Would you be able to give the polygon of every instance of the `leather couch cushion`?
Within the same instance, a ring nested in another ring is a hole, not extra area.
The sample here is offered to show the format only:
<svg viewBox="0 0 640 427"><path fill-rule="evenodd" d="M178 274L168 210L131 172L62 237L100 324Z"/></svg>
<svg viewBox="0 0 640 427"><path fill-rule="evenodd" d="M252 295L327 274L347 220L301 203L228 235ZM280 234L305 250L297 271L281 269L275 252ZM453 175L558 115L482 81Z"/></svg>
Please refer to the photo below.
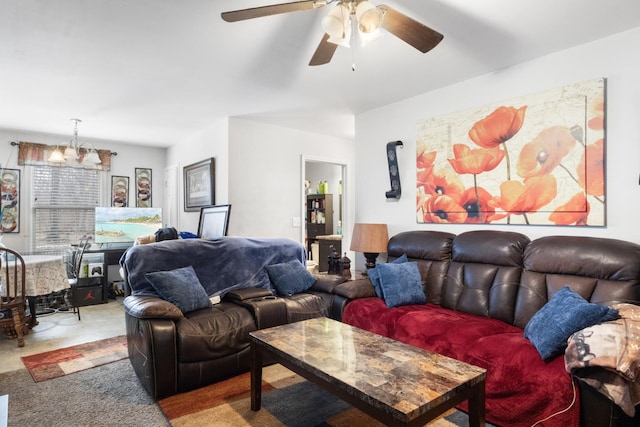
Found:
<svg viewBox="0 0 640 427"><path fill-rule="evenodd" d="M305 293L297 294L283 298L287 308L287 321L290 323L317 317L328 316L329 310L333 296L329 294L321 293L316 293L312 291Z"/></svg>
<svg viewBox="0 0 640 427"><path fill-rule="evenodd" d="M187 314L176 323L178 356L181 362L196 362L220 358L241 351L249 346L249 333L258 329L251 313L244 308L229 302L222 302L207 309L198 310Z"/></svg>

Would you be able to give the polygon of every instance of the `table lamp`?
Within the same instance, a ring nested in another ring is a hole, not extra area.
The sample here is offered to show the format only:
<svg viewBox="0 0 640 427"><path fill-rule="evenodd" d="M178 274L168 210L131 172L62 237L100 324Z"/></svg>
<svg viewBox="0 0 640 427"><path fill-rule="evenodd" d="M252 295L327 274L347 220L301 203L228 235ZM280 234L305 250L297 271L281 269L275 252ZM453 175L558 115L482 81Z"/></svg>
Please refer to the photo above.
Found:
<svg viewBox="0 0 640 427"><path fill-rule="evenodd" d="M387 251L388 237L388 230L386 224L373 224L355 223L353 230L350 249L356 252L363 252L366 260L365 266L367 270L375 267L376 259L379 254Z"/></svg>

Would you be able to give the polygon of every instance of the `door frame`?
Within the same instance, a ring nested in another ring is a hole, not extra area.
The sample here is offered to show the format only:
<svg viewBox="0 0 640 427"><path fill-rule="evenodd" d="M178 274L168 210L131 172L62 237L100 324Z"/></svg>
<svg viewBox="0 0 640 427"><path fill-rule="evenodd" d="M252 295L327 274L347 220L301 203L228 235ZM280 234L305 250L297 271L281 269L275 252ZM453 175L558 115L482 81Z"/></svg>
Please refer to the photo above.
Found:
<svg viewBox="0 0 640 427"><path fill-rule="evenodd" d="M301 157L300 200L300 242L306 249L306 195L304 183L306 176L306 167L307 163L322 163L334 165L341 167L342 191L342 252L348 252L351 259L354 259L346 243L350 242L352 225L353 225L353 214L351 210L352 203L350 195L351 183L350 174L352 169L349 162L339 159L302 154Z"/></svg>

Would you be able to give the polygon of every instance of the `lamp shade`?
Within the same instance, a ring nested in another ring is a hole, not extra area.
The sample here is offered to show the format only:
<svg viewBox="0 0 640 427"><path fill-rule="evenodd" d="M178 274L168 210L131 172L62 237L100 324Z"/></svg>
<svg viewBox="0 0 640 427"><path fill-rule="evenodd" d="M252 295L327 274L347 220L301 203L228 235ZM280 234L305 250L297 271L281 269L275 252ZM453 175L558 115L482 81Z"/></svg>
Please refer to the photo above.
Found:
<svg viewBox="0 0 640 427"><path fill-rule="evenodd" d="M51 153L49 158L48 159L49 162L56 163L64 163L65 161L62 151L61 151L57 146L56 149Z"/></svg>
<svg viewBox="0 0 640 427"><path fill-rule="evenodd" d="M99 164L101 163L101 159L100 159L98 154L97 153L93 148L84 158L83 162L85 162L93 164Z"/></svg>
<svg viewBox="0 0 640 427"><path fill-rule="evenodd" d="M376 7L368 1L361 1L356 8L356 16L358 23L359 30L363 33L367 34L377 32L381 28L384 17L384 12Z"/></svg>
<svg viewBox="0 0 640 427"><path fill-rule="evenodd" d="M330 13L322 19L322 26L325 32L330 36L328 41L335 44L341 45L345 47L349 47L351 38L351 18L349 8L341 4L332 9Z"/></svg>
<svg viewBox="0 0 640 427"><path fill-rule="evenodd" d="M350 249L355 252L374 253L383 253L387 251L388 237L388 230L386 224L371 224L357 223L354 225Z"/></svg>

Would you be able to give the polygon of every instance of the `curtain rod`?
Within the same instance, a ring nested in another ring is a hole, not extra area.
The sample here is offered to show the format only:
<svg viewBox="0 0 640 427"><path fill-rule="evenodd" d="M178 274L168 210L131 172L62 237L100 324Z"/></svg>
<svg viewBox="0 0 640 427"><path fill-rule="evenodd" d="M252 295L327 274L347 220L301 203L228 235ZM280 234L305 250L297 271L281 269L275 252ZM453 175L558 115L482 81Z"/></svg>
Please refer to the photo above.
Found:
<svg viewBox="0 0 640 427"><path fill-rule="evenodd" d="M19 142L14 141L10 141L10 145L13 146L19 146ZM110 155L115 156L119 155L118 154L117 152L111 151L110 150Z"/></svg>

